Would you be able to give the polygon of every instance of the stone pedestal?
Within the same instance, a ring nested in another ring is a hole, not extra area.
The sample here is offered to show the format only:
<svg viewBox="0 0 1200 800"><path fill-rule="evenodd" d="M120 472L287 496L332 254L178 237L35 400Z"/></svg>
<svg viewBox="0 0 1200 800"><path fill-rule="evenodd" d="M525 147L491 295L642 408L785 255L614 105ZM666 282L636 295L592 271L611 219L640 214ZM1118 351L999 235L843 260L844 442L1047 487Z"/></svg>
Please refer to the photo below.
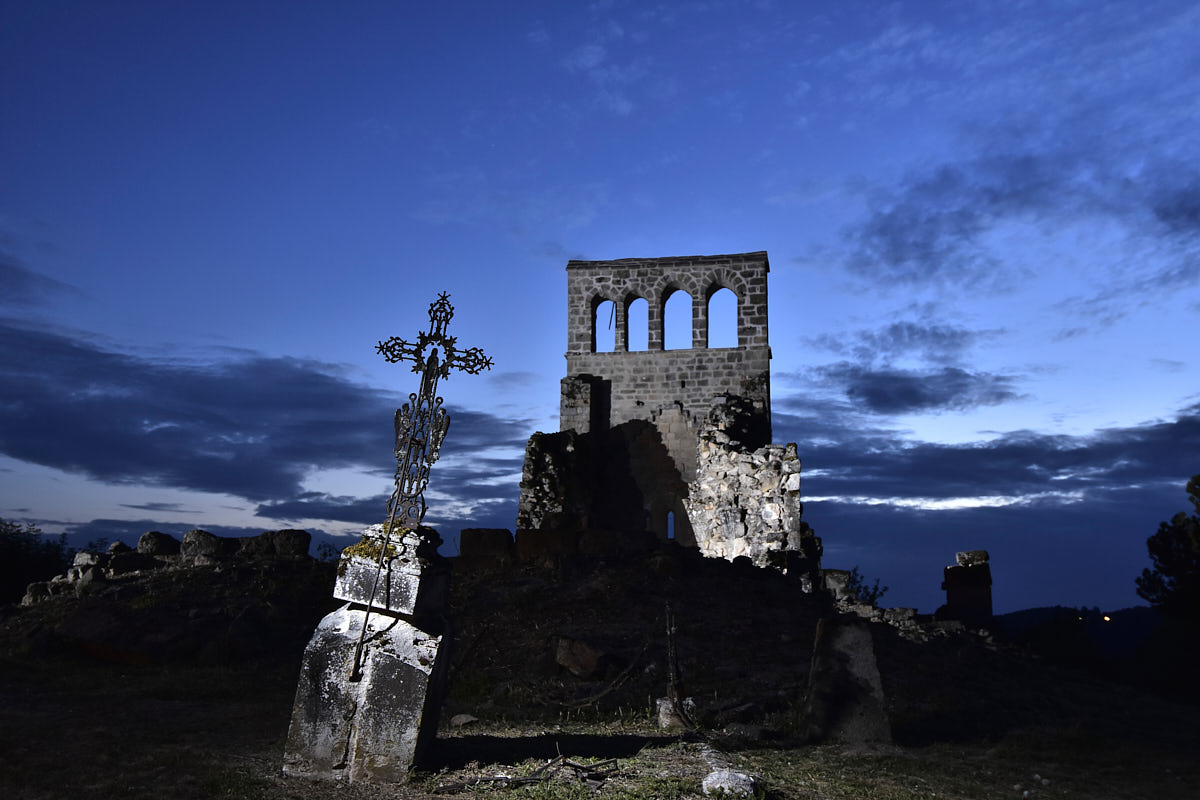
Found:
<svg viewBox="0 0 1200 800"><path fill-rule="evenodd" d="M408 532L383 540L381 525L366 529L361 542L343 551L334 596L350 602L323 618L305 650L284 756L284 774L336 780L399 783L407 781L410 769L420 762L427 747L435 739L448 662L448 638L444 617L448 572L444 560L436 554L437 534ZM361 636L363 645L359 668L355 671L355 654Z"/></svg>
<svg viewBox="0 0 1200 800"><path fill-rule="evenodd" d="M818 624L804 712L806 728L805 737L813 743L834 740L850 744L891 742L891 733L881 679L874 653L870 627L864 621L844 619L822 619Z"/></svg>
<svg viewBox="0 0 1200 800"><path fill-rule="evenodd" d="M446 661L443 657L442 636L431 636L404 620L387 614L372 613L367 621L368 629L359 680L351 681L354 655L367 611L347 605L324 617L305 650L285 752L284 773L309 777L399 783L407 780L409 770L435 736Z"/></svg>
<svg viewBox="0 0 1200 800"><path fill-rule="evenodd" d="M449 571L444 560L435 553L440 540L411 531L404 531L390 537L384 545L382 524L366 528L361 542L344 550L339 563L333 596L338 599L365 606L370 602L373 610L398 615L436 618L442 614L448 603ZM381 566L380 557L382 549L387 549Z"/></svg>
<svg viewBox="0 0 1200 800"><path fill-rule="evenodd" d="M956 553L956 564L945 568L942 586L947 595L946 604L935 613L938 619L961 621L971 628L990 625L993 614L989 552L981 550Z"/></svg>

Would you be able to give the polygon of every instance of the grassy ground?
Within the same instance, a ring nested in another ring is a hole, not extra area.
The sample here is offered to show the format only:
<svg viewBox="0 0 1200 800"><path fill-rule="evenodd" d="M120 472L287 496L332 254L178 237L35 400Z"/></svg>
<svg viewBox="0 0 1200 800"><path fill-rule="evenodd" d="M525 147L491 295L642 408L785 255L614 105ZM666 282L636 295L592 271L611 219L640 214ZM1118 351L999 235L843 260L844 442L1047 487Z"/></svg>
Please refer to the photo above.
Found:
<svg viewBox="0 0 1200 800"><path fill-rule="evenodd" d="M1200 768L1195 761L1196 742L1177 733L1193 731L1187 709L1116 692L1112 706L1099 715L1111 724L1013 730L996 739L860 749L713 738L708 742L663 735L642 718L577 720L553 726L489 719L461 728L443 730L431 764L404 787L346 786L284 778L279 771L295 679L274 669L123 667L61 660L0 662L0 750L6 754L0 770L0 796L11 798L187 799L216 797L308 800L445 796L536 798L659 798L699 796L700 782L710 769L703 751L715 746L739 768L758 776L762 797L800 800L866 798L1192 798L1200 796ZM571 769L556 769L545 782L519 786L491 779L529 775L560 754L581 765L616 758L616 769L598 789L580 783ZM438 788L481 781L477 785L439 793Z"/></svg>
<svg viewBox="0 0 1200 800"><path fill-rule="evenodd" d="M434 797L539 798L665 798L698 796L715 748L735 767L757 776L760 796L782 800L848 800L852 798L1200 798L1200 732L1194 706L1061 667L966 636L915 644L885 625L874 626L873 635L896 744L872 749L801 745L795 739L816 618L831 612L776 576L670 551L642 561L490 575L456 571L453 614L458 635L443 720L463 711L481 719L462 728L444 726L430 761L406 786L352 786L286 778L279 774L302 648L328 605L329 576L305 569L286 573L255 569L140 584L129 600L89 610L70 600L0 614L0 797L21 800L259 798L263 800L353 800ZM704 736L665 736L650 724L652 699L666 693L662 610L669 599L677 613L679 656L688 692L731 718L713 714ZM609 663L595 675L579 679L555 663L555 645L565 635L597 645ZM561 755L581 766L617 760L598 786L585 785L567 764L544 770L545 781L522 783L504 779L531 776ZM63 631L115 626L96 647L70 649Z"/></svg>

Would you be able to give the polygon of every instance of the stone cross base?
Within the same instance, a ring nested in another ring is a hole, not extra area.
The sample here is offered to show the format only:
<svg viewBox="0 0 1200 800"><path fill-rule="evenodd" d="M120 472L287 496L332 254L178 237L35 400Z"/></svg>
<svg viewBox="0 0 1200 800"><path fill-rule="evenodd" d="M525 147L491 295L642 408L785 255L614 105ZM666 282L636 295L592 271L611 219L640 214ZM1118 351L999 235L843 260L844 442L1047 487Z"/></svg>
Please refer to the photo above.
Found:
<svg viewBox="0 0 1200 800"><path fill-rule="evenodd" d="M859 619L822 619L818 624L810 670L808 691L803 711L806 728L805 736L810 742L839 741L847 744L888 743L892 742L890 724L886 710L887 705L875 656L870 626Z"/></svg>
<svg viewBox="0 0 1200 800"><path fill-rule="evenodd" d="M284 774L302 777L392 783L406 783L410 768L421 759L422 751L435 739L448 659L444 657L443 636L432 636L403 619L377 611L370 613L360 679L351 681L354 656L366 613L364 607L348 604L324 617L305 650L284 757Z"/></svg>

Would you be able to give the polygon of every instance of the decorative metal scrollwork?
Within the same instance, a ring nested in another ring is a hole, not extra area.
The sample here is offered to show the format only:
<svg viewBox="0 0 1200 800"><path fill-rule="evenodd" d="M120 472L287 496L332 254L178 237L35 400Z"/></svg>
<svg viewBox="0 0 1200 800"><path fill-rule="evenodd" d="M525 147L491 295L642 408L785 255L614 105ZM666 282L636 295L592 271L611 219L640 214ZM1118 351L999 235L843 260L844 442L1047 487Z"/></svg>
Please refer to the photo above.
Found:
<svg viewBox="0 0 1200 800"><path fill-rule="evenodd" d="M419 391L409 394L408 402L396 411L394 419L394 452L397 462L394 478L394 488L387 505L387 517L375 576L354 658L351 679L356 681L361 674L361 657L367 626L389 542L395 533L400 540L403 531L417 531L427 510L423 495L429 479L429 469L436 461L448 431L450 419L437 392L439 379L448 379L451 369L473 374L492 368L493 362L479 347L458 351L456 338L447 335L446 330L454 312L447 293L442 292L429 309L430 326L428 332L419 332L415 343L394 336L378 343L376 349L390 363L413 361L412 371L421 375Z"/></svg>

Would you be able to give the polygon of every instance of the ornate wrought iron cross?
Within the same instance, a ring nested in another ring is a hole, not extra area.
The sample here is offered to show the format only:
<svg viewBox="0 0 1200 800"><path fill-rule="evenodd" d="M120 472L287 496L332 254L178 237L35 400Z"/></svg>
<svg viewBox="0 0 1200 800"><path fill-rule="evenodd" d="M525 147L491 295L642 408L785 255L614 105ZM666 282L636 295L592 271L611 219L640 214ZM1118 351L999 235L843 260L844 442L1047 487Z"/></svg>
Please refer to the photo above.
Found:
<svg viewBox="0 0 1200 800"><path fill-rule="evenodd" d="M387 517L375 576L354 657L351 680L357 680L361 674L362 651L374 598L391 536L398 531L418 529L427 509L423 494L428 481L430 467L436 462L449 426L449 417L437 392L439 379L448 379L452 368L472 375L491 368L493 361L479 348L457 349L457 339L445 333L454 312L447 293L443 292L429 308L430 327L428 332L418 332L416 343L396 337L379 342L376 349L391 363L413 361L412 371L421 375L420 387L395 414L394 454L397 460L393 492L388 502Z"/></svg>
<svg viewBox="0 0 1200 800"><path fill-rule="evenodd" d="M416 343L395 337L379 342L376 349L391 363L413 361L412 371L422 375L419 392L409 394L409 402L397 410L395 417L395 454L397 461L394 491L388 503L387 534L397 522L402 529L416 530L423 518L426 510L423 493L428 481L429 468L437 459L449 425L449 417L442 405L443 401L436 393L439 379L448 379L451 368L475 375L494 364L480 348L456 349L457 339L446 334L446 328L455 311L444 291L429 309L430 331L418 333ZM442 349L440 360L438 346Z"/></svg>

